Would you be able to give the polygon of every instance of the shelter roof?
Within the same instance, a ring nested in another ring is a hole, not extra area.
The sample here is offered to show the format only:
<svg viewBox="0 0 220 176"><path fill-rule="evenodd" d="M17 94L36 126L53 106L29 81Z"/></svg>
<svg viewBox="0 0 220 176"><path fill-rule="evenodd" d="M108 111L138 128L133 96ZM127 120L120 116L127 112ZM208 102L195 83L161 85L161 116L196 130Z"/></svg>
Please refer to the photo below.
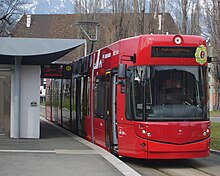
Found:
<svg viewBox="0 0 220 176"><path fill-rule="evenodd" d="M58 59L76 48L84 44L86 40L82 39L65 39L33 38L7 38L1 37L0 40L0 64L14 64L14 61L15 57L22 57L22 61L21 62L22 64L35 65L50 63L57 60Z"/></svg>

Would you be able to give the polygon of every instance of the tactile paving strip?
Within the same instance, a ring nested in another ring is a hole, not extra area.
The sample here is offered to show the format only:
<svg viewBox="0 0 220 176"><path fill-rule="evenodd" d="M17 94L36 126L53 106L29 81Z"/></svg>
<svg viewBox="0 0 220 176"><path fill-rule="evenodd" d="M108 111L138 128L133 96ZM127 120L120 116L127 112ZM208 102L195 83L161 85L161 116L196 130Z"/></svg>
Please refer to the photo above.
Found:
<svg viewBox="0 0 220 176"><path fill-rule="evenodd" d="M56 154L61 154L76 155L98 155L98 153L94 150L75 150L61 149L56 149L54 150Z"/></svg>

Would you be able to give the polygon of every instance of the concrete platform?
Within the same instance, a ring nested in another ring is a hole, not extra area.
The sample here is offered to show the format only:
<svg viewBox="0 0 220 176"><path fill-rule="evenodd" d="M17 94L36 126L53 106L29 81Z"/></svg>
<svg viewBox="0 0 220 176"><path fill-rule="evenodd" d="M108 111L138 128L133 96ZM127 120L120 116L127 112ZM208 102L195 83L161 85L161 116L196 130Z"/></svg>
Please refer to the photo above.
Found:
<svg viewBox="0 0 220 176"><path fill-rule="evenodd" d="M41 121L41 139L11 139L4 137L0 137L0 175L9 176L68 176L72 175L77 176L120 176L124 175L131 176L140 175L121 161L103 149L87 141L54 124L47 121L42 118Z"/></svg>

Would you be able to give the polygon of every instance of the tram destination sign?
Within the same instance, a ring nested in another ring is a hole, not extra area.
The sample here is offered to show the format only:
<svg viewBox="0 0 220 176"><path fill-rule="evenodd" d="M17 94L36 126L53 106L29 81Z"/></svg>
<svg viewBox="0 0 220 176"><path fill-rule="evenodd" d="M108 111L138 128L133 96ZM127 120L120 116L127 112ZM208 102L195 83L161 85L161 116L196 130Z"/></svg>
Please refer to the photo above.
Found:
<svg viewBox="0 0 220 176"><path fill-rule="evenodd" d="M156 47L152 47L152 57L164 57L181 58L195 58L196 47L162 47L158 46Z"/></svg>
<svg viewBox="0 0 220 176"><path fill-rule="evenodd" d="M41 78L46 78L63 79L71 79L72 71L72 66L69 64L43 64L45 65L41 65Z"/></svg>

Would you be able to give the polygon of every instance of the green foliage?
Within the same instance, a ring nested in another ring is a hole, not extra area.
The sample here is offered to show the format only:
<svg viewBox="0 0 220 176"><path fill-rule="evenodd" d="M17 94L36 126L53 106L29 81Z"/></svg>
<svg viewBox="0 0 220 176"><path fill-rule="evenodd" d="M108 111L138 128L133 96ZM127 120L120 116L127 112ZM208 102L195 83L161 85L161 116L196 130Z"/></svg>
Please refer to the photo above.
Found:
<svg viewBox="0 0 220 176"><path fill-rule="evenodd" d="M45 104L45 106L50 106L50 102L48 101L46 101Z"/></svg>
<svg viewBox="0 0 220 176"><path fill-rule="evenodd" d="M70 110L70 98L68 97L64 97L62 101L62 108L67 108L65 109ZM60 99L53 99L52 104L53 107L57 108L61 108L61 104ZM46 106L50 106L51 104L49 100L48 99L45 103ZM74 110L73 108L72 110Z"/></svg>
<svg viewBox="0 0 220 176"><path fill-rule="evenodd" d="M64 97L63 101L62 102L62 107L67 109L70 110L70 98L68 97Z"/></svg>

